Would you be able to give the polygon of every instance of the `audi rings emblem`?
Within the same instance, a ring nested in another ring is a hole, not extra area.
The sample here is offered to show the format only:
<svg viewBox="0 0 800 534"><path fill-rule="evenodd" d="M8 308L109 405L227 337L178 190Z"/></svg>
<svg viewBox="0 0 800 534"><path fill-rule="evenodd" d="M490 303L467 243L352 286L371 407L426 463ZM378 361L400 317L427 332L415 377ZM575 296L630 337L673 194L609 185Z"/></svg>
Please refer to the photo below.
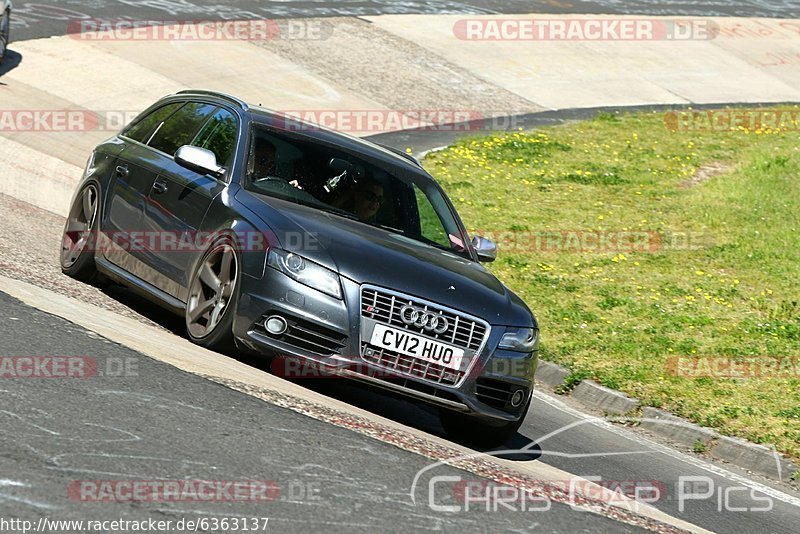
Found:
<svg viewBox="0 0 800 534"><path fill-rule="evenodd" d="M405 305L400 310L400 315L401 319L405 324L426 330L438 334L442 334L448 330L449 326L449 321L442 315L409 305Z"/></svg>

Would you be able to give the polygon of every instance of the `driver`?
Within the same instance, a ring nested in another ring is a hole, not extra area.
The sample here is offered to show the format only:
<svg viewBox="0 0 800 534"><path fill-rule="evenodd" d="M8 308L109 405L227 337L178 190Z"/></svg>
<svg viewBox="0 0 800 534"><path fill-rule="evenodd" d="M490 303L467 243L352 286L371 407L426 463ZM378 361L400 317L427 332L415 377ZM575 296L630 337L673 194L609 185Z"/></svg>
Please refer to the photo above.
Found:
<svg viewBox="0 0 800 534"><path fill-rule="evenodd" d="M273 175L276 167L276 150L273 144L263 139L256 140L254 149L253 174L255 179L261 179Z"/></svg>

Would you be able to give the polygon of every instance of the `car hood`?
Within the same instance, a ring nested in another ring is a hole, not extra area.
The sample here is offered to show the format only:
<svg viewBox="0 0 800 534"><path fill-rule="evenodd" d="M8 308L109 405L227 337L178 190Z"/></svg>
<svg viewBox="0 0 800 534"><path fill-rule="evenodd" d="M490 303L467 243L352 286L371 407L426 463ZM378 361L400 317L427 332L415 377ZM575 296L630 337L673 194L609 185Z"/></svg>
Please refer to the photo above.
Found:
<svg viewBox="0 0 800 534"><path fill-rule="evenodd" d="M267 223L282 247L336 271L341 275L359 284L365 283L387 288L434 302L480 317L492 324L524 327L533 325L534 319L524 302L481 265L453 253L435 248L401 235L306 206L250 192L242 191L246 197L237 194L237 200L242 200Z"/></svg>

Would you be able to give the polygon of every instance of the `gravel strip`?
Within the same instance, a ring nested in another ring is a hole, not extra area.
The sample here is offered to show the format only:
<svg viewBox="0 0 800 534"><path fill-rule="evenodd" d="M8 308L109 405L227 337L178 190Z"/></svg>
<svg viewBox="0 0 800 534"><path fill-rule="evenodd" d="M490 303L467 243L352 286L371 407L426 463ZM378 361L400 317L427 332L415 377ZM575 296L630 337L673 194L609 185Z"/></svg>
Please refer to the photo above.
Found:
<svg viewBox="0 0 800 534"><path fill-rule="evenodd" d="M145 324L167 330L163 326L149 319L131 307L144 310L146 314L161 317L158 310L119 286L111 285L103 289L78 282L62 274L59 265L59 247L65 222L64 218L8 196L0 194L0 211L3 215L3 223L0 227L0 271L4 276L33 284L39 287L101 307L123 316L135 319ZM164 312L168 325L175 322L174 316ZM122 299L127 305L116 299Z"/></svg>

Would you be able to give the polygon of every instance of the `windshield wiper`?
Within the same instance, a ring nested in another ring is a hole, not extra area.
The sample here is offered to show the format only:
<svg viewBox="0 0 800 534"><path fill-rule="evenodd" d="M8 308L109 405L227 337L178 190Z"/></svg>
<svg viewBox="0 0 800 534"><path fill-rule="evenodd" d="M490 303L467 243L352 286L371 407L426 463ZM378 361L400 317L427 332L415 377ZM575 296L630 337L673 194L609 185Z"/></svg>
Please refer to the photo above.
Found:
<svg viewBox="0 0 800 534"><path fill-rule="evenodd" d="M380 228L391 231L398 234L405 235L406 233L404 230L397 228L385 225L379 224L375 224L374 226L380 227Z"/></svg>
<svg viewBox="0 0 800 534"><path fill-rule="evenodd" d="M360 221L360 219L354 214L345 210L341 210L337 208L314 206L322 211L336 215L356 221Z"/></svg>
<svg viewBox="0 0 800 534"><path fill-rule="evenodd" d="M379 228L402 235L405 235L405 231L401 229L377 223L372 223L362 220L354 214L345 210L341 210L336 208L318 208L322 211L341 216L348 219L357 221L375 227Z"/></svg>

